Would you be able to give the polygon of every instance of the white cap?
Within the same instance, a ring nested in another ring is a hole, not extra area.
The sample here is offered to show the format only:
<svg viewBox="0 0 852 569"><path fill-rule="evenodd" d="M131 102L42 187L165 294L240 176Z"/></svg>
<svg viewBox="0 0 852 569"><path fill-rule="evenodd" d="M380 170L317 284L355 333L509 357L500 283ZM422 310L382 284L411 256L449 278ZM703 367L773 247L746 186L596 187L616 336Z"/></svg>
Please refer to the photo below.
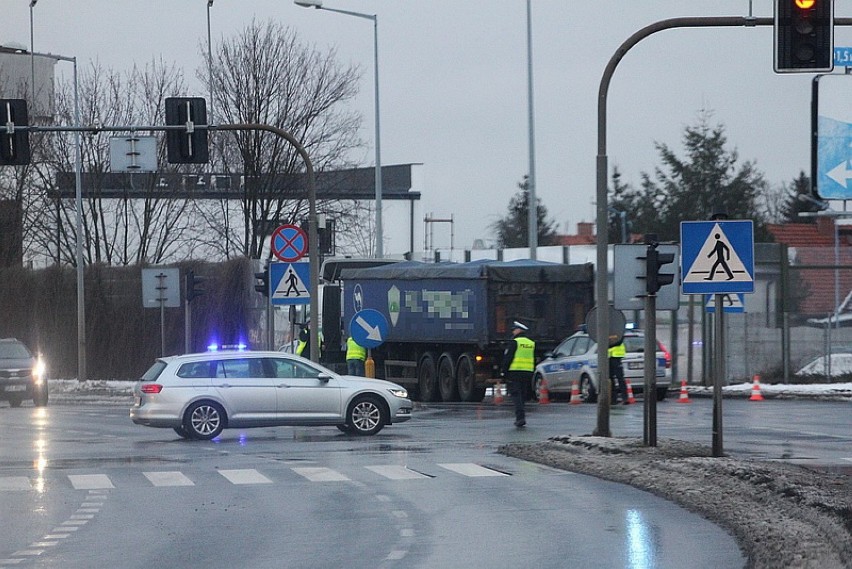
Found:
<svg viewBox="0 0 852 569"><path fill-rule="evenodd" d="M518 329L526 331L528 330L528 327L518 321L514 321L513 324L513 329Z"/></svg>

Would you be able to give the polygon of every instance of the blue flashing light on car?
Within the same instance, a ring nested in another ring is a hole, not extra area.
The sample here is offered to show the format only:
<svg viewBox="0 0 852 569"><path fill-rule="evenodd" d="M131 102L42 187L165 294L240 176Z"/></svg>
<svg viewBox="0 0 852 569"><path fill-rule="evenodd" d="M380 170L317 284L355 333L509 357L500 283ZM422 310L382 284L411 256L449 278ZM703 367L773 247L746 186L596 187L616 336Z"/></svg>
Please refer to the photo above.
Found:
<svg viewBox="0 0 852 569"><path fill-rule="evenodd" d="M247 344L243 343L233 344L225 344L221 345L212 343L207 346L207 352L215 352L227 350L236 351L246 351L248 348Z"/></svg>

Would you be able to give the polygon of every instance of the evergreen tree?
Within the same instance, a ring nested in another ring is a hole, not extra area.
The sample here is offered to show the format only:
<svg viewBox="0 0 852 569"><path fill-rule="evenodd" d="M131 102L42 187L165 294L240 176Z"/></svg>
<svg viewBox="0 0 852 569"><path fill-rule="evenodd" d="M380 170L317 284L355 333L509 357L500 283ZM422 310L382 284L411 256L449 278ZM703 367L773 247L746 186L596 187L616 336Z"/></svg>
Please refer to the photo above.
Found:
<svg viewBox="0 0 852 569"><path fill-rule="evenodd" d="M710 126L709 121L711 115L710 111L701 111L696 125L685 128L683 140L685 157L681 158L666 144L656 143L663 164L656 168L652 176L643 172L640 190L630 190L614 178L610 194L612 206L628 212L633 231L637 233L656 233L661 241L678 241L680 222L685 221L709 220L715 214L724 212L729 219L752 219L755 223L755 240L765 237L765 220L758 207L759 198L767 192L768 184L753 162L738 163L738 152L726 148L727 139L723 125Z"/></svg>
<svg viewBox="0 0 852 569"><path fill-rule="evenodd" d="M524 175L524 180L518 184L520 191L515 194L510 201L506 216L491 225L495 234L498 248L529 247L528 229L529 225L529 196L528 177ZM549 221L546 207L542 205L540 199L536 199L537 207L538 246L553 245L556 241L556 232L553 221Z"/></svg>
<svg viewBox="0 0 852 569"><path fill-rule="evenodd" d="M783 222L804 223L816 223L816 217L800 217L800 213L822 211L827 208L828 204L822 205L823 203L812 195L810 179L802 170L799 175L793 180L789 186L784 186L784 200L780 212L781 217Z"/></svg>

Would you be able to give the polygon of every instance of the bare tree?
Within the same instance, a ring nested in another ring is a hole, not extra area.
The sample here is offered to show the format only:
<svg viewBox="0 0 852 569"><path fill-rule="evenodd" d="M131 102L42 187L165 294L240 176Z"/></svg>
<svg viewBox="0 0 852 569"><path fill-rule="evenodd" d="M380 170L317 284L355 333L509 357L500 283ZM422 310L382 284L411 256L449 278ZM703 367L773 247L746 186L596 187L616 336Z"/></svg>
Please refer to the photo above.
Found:
<svg viewBox="0 0 852 569"><path fill-rule="evenodd" d="M295 30L270 21L264 24L254 22L237 35L217 46L212 68L213 109L217 123L259 123L281 128L299 139L310 155L315 170L345 167L347 153L361 145L357 135L361 116L344 106L357 94L357 84L361 74L359 68L338 64L334 48L323 53L300 42ZM213 230L219 233L219 243L227 245L226 256L237 250L241 255L262 258L263 239L271 224L297 222L307 215L306 185L294 175L304 171L302 160L291 144L268 133L252 131L227 131L215 136L215 159L224 171L243 173L244 179L240 209L242 228L222 224L221 219L229 219L234 207L227 203L207 207L205 215ZM356 205L335 200L318 203L318 210L335 219L339 230L360 222L359 209ZM198 71L199 79L209 85L210 73L206 66Z"/></svg>
<svg viewBox="0 0 852 569"><path fill-rule="evenodd" d="M122 133L83 134L81 141L83 170L86 182L82 215L83 223L84 262L123 265L142 263L157 263L180 257L180 249L190 237L192 226L189 214L195 206L192 202L170 196L149 178L132 176L124 198L106 197L106 174L110 171L109 154L109 139ZM94 64L80 77L79 90L82 124L87 125L154 125L164 123L164 98L185 91L182 73L158 60L141 68L137 67L123 74ZM40 229L35 239L50 255L54 262L76 264L76 206L73 199L57 199L59 192L57 172L74 172L76 156L76 138L70 133L45 134L49 142L34 162L33 196L38 204L27 218L27 223ZM75 124L73 84L66 82L58 85L56 96L56 124ZM165 150L161 140L158 150L159 164L165 164ZM130 193L143 190L149 198L135 199Z"/></svg>

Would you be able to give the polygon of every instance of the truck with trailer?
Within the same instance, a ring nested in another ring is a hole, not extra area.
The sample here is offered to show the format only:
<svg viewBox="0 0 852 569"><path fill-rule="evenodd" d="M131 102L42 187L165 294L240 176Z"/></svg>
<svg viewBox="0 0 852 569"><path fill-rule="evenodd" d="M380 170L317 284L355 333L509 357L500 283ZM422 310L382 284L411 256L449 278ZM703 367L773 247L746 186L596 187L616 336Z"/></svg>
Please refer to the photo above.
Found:
<svg viewBox="0 0 852 569"><path fill-rule="evenodd" d="M377 310L387 319L388 330L381 344L369 350L376 366L376 376L405 385L414 398L424 401L482 401L487 388L499 377L499 369L512 322L517 319L529 327L528 335L535 341L538 359L577 329L583 322L594 301L594 270L591 264L569 265L529 260L505 262L488 260L463 263L423 263L410 261L369 268L343 269L340 273L342 321L341 328L344 336L348 335L353 318L363 309ZM326 337L334 320L333 307L324 302L323 318Z"/></svg>

